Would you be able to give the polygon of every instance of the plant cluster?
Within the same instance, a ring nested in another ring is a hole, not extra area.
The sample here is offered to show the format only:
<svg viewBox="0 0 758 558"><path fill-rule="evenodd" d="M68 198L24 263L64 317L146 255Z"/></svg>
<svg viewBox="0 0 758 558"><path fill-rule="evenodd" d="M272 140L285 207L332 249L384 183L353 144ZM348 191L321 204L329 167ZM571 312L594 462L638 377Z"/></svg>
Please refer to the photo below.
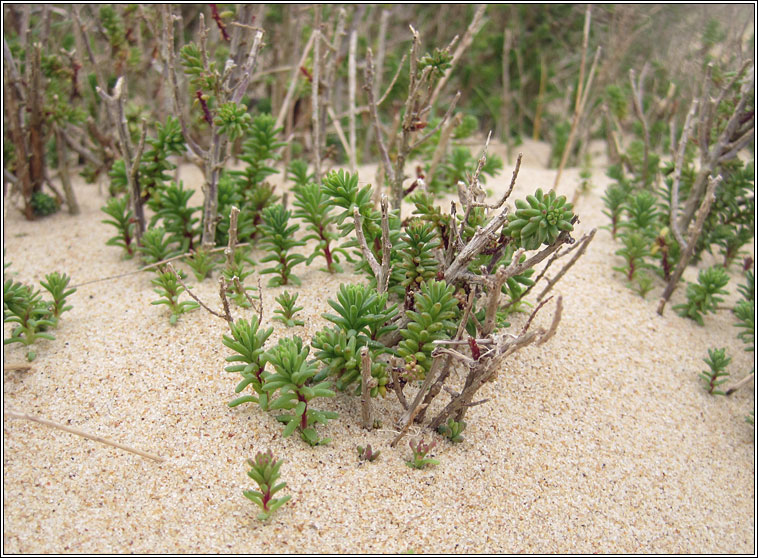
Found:
<svg viewBox="0 0 758 558"><path fill-rule="evenodd" d="M40 290L9 278L4 283L4 322L15 324L12 328L10 337L4 339L4 344L19 343L28 348L26 356L28 361L33 361L37 355L36 351L30 346L40 339L55 340L54 335L49 331L57 327L62 313L71 309L71 305L67 304L67 298L75 292L77 288L68 288L70 277L65 274L54 272L45 276L45 280L39 283L52 297L51 301L43 299Z"/></svg>
<svg viewBox="0 0 758 558"><path fill-rule="evenodd" d="M724 288L730 279L723 268L715 266L700 271L698 278L698 283L688 283L687 290L687 302L673 307L680 316L687 317L694 320L700 325L704 325L703 314L714 313L719 303L724 299L717 295L729 294Z"/></svg>
<svg viewBox="0 0 758 558"><path fill-rule="evenodd" d="M727 270L737 259L742 249L754 235L754 181L753 162L735 157L754 130L753 83L747 77L748 64L744 64L736 71L727 73L722 65L708 66L702 94L693 101L678 138L673 131L667 140L665 121L646 102L644 86L649 77L649 67L644 67L637 81L632 73L630 94L637 119L637 138L624 153L619 152L618 163L609 169L608 175L615 180L608 188L603 199L613 236L623 245L616 254L623 258L624 265L613 268L624 274L629 286L643 296L654 287L656 274L666 283L658 309L660 314L679 282L686 266L692 262L699 262L705 252L722 257L722 270ZM715 269L702 278L709 283L688 287L688 304L676 307L678 312L702 323L702 314L716 308L709 300L727 283ZM608 101L621 116L624 96L620 89L614 89ZM670 94L659 100L658 107L672 103ZM651 91L650 98L659 93Z"/></svg>

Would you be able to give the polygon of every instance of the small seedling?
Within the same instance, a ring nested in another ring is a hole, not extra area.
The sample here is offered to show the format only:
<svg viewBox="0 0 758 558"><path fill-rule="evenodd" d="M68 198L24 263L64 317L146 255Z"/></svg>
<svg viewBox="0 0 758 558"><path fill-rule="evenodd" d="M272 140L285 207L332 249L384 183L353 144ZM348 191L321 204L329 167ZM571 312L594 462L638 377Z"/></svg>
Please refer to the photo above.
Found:
<svg viewBox="0 0 758 558"><path fill-rule="evenodd" d="M109 199L106 204L101 210L112 218L101 221L103 223L112 225L117 228L118 234L107 241L105 245L114 246L120 246L125 252L125 258L131 258L134 254L134 250L131 244L134 237L135 221L133 212L128 207L128 198L124 197L118 198L114 197Z"/></svg>
<svg viewBox="0 0 758 558"><path fill-rule="evenodd" d="M466 422L462 421L456 422L453 418L449 418L446 425L441 425L438 429L439 433L447 438L453 443L459 443L464 441L462 434L466 427Z"/></svg>
<svg viewBox="0 0 758 558"><path fill-rule="evenodd" d="M726 356L724 347L723 349L708 349L709 357L702 360L710 367L710 371L704 371L700 373L700 378L706 382L705 388L708 393L712 395L725 395L725 392L716 388L727 381L726 377L729 375L725 370L728 365L731 361L731 357Z"/></svg>
<svg viewBox="0 0 758 558"><path fill-rule="evenodd" d="M258 452L254 460L248 459L251 470L246 474L257 483L259 490L248 490L243 492L244 496L259 506L262 511L258 514L257 518L262 521L268 520L274 512L289 500L291 496L287 495L280 498L272 498L276 493L285 487L286 483L275 484L280 475L279 470L284 460L276 461L271 451L264 453Z"/></svg>
<svg viewBox="0 0 758 558"><path fill-rule="evenodd" d="M165 304L171 309L171 315L169 319L171 325L176 325L180 315L195 309L199 308L199 303L192 301L188 301L178 302L179 296L186 290L179 282L176 275L171 270L161 270L156 278L150 281L157 287L153 290L163 298L156 301L151 302L152 305L158 305ZM179 272L184 276L184 272Z"/></svg>
<svg viewBox="0 0 758 558"><path fill-rule="evenodd" d="M179 252L171 249L169 239L166 238L166 230L162 227L157 227L146 230L141 239L142 245L136 248L142 255L143 262L146 264L151 264L163 261L174 256L178 255Z"/></svg>
<svg viewBox="0 0 758 558"><path fill-rule="evenodd" d="M295 306L298 297L298 293L295 293L293 297L288 291L284 291L281 295L274 299L280 304L281 308L275 309L274 313L279 315L272 318L283 323L288 327L302 326L305 322L294 318L294 314L303 309L303 307Z"/></svg>
<svg viewBox="0 0 758 558"><path fill-rule="evenodd" d="M216 266L217 261L213 254L202 248L198 248L190 257L185 259L185 261L192 270L194 275L198 282L202 282L205 278L210 276Z"/></svg>
<svg viewBox="0 0 758 558"><path fill-rule="evenodd" d="M700 325L704 325L703 314L715 313L717 306L724 299L716 295L729 293L724 289L730 278L722 267L715 266L700 271L698 278L698 283L688 283L687 292L687 303L674 306L674 310L681 316L693 319Z"/></svg>
<svg viewBox="0 0 758 558"><path fill-rule="evenodd" d="M357 446L358 456L360 461L367 461L372 462L378 458L382 451L373 451L369 443L365 448L362 446Z"/></svg>
<svg viewBox="0 0 758 558"><path fill-rule="evenodd" d="M66 290L71 278L65 274L61 274L58 272L54 272L45 276L45 281L39 282L43 287L50 292L53 297L53 301L49 307L55 319L59 318L62 313L71 309L72 305L66 305L66 298L76 292L76 288Z"/></svg>
<svg viewBox="0 0 758 558"><path fill-rule="evenodd" d="M306 243L294 239L294 233L299 229L299 225L289 225L290 213L280 204L264 208L263 213L263 221L260 227L264 235L264 239L261 244L264 249L271 253L263 258L261 262L277 262L274 266L263 270L261 274L277 274L269 281L268 286L287 285L291 283L300 284L300 280L292 274L292 269L298 264L306 261L305 256L291 252L293 248L304 245Z"/></svg>
<svg viewBox="0 0 758 558"><path fill-rule="evenodd" d="M435 465L439 464L439 460L424 457L436 446L436 440L430 444L425 444L422 438L414 447L413 441L408 443L413 453L412 460L406 461L406 465L412 468L418 469L422 469L429 465Z"/></svg>

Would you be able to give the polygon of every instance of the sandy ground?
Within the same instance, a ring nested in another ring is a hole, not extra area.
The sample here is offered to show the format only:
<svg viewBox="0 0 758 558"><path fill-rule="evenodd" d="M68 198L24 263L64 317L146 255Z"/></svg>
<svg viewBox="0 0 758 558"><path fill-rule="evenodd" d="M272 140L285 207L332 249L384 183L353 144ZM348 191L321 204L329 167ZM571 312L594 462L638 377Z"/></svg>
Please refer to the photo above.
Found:
<svg viewBox="0 0 758 558"><path fill-rule="evenodd" d="M708 347L727 347L734 381L751 369L751 354L744 352L730 310L741 278L734 273L724 310L706 318L706 328L676 315L669 307L662 318L655 313L660 281L646 301L628 289L611 267L619 264L609 232L601 229L586 254L555 289L564 297L563 319L556 336L545 346L530 346L509 359L495 382L486 385L480 394L491 401L470 409L464 443L453 446L429 431L423 437L438 440L433 455L441 464L421 471L407 468L408 438L394 449L389 446L400 407L392 394L377 407L384 428L370 432L360 429L359 399L342 393L320 405L341 415L321 431L334 440L328 447L310 448L295 435L283 440L279 422L253 405L228 409L239 377L223 371L229 350L220 343L226 323L200 310L186 315L172 328L165 307L149 305L155 299L148 272L80 286L52 341L41 341L31 372L3 371L4 408L34 414L165 457L162 464L31 422L3 418L3 550L7 553L403 553L755 553L754 429L743 418L755 408L753 384L728 398L708 396L697 379ZM70 274L76 284L135 270L136 261L122 261L119 249L104 245L112 232L99 209L106 201L96 186L80 185L77 191L83 212L75 218L62 213L31 224L9 207L5 223L5 256L16 279L36 283L53 269ZM320 316L342 282L357 280L350 274L330 276L313 266L296 268L304 286L297 288L306 326L289 329L271 319L278 289L266 289L265 321L276 329L269 342L294 333L307 340L326 323ZM292 498L267 524L256 521L257 508L241 494L255 485L247 476L246 459L267 448L285 460L280 476ZM516 196L552 186L553 171L543 169L544 147L527 144ZM606 224L600 197L609 179L596 167L593 192L578 202L578 234ZM355 446L369 444L383 453L374 463L359 463ZM216 281L205 281L193 290L218 307ZM560 191L570 195L578 181L576 169L565 172ZM499 179L488 184L496 193L505 191L513 167L508 165ZM4 363L23 361L22 347L5 346ZM361 181L374 181L372 168L361 170ZM536 321L545 325L553 311L550 305ZM188 185L198 178L195 170L182 173ZM684 300L684 288L674 293L673 305ZM527 316L517 315L512 326L519 329Z"/></svg>

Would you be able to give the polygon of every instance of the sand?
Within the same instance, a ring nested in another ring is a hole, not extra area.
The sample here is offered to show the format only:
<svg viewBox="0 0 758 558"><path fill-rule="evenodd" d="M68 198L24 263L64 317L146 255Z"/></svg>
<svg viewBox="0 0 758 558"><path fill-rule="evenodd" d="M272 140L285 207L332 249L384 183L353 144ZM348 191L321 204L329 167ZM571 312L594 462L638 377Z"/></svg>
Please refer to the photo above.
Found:
<svg viewBox="0 0 758 558"><path fill-rule="evenodd" d="M600 230L584 256L556 287L564 302L563 320L555 337L546 346L530 346L510 358L497 378L479 393L490 401L468 411L464 443L452 445L432 432L415 429L395 448L388 447L401 409L393 394L376 404L383 428L369 432L361 429L359 399L342 393L318 406L341 415L320 431L334 441L327 447L310 448L296 436L281 438L282 425L254 405L228 409L239 376L223 371L229 351L221 342L226 323L199 309L170 326L166 307L149 305L155 298L148 272L80 286L52 341L41 341L31 371L3 371L3 408L33 414L164 457L163 464L38 424L4 417L3 425L3 550L7 553L572 553L755 553L754 429L743 418L755 408L753 383L728 398L708 396L697 379L708 347L725 347L734 360L729 368L734 382L750 371L752 354L744 352L731 311L741 277L733 272L724 309L706 318L706 328L674 314L670 304L662 318L655 313L662 282L644 299L627 288L612 266L620 264L609 232ZM59 214L30 224L12 207L6 208L4 248L13 278L36 283L52 270L68 273L76 285L137 269L137 261L122 261L119 249L105 245L113 230L100 222L105 198L96 185L77 185L82 215ZM307 340L327 322L320 317L341 283L360 279L349 273L331 276L313 266L296 268L304 286L296 288L306 326L288 329L271 319L280 288L265 289L264 320L275 328L269 346L281 336L296 334ZM285 461L280 474L292 499L265 524L255 519L259 510L241 494L256 485L247 476L246 459L268 448ZM577 235L607 223L600 198L608 181L601 167L594 168L592 194L579 199ZM528 144L515 196L552 185L554 171L543 169L544 146ZM438 441L432 454L440 464L423 470L407 468L408 441L422 436ZM203 300L219 307L215 280L192 287ZM370 444L382 454L376 462L358 462L356 446ZM560 192L571 194L579 180L576 168L564 173ZM508 186L512 165L488 185L497 195ZM4 363L24 361L23 347L5 346ZM182 168L182 179L197 188L198 171ZM535 322L546 326L554 307L550 304ZM361 169L361 181L373 181L373 167ZM685 299L683 287L673 295L672 305ZM516 315L512 328L522 326L527 315ZM694 280L698 269L690 268L684 277ZM251 314L235 308L235 317Z"/></svg>

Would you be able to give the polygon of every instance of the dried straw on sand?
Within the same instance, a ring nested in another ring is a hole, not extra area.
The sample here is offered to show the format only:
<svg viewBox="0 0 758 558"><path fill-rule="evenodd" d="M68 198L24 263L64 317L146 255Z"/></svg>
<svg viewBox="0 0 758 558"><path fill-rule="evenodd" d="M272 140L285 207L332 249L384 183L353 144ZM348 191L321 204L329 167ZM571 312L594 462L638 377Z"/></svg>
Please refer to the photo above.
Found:
<svg viewBox="0 0 758 558"><path fill-rule="evenodd" d="M707 396L696 379L708 347L727 347L735 382L751 368L751 355L743 351L730 311L737 295L733 294L703 328L668 309L662 318L654 312L661 284L643 301L612 270L618 245L601 229L584 256L555 288L564 296L563 320L555 337L547 345L529 347L510 358L500 376L481 390L488 402L470 409L464 443L452 445L440 439L433 453L441 464L419 471L404 466L410 454L406 439L396 449L389 446L400 410L392 394L376 405L384 428L368 432L361 429L359 399L342 393L320 405L341 415L322 431L334 440L328 447L310 448L295 436L283 440L279 422L252 405L228 409L238 377L225 371L224 322L200 310L183 316L176 327L170 327L164 307L149 305L155 298L147 272L80 286L52 341L42 341L31 371L4 371L4 408L41 417L165 458L161 463L46 426L5 416L3 438L3 546L6 553L275 553L394 553L406 551L448 553L754 553L754 431L742 418L753 409L754 387L749 385L728 398ZM5 257L18 280L36 283L53 269L70 274L76 285L136 269L138 263L121 261L119 250L104 245L112 230L101 223L104 198L95 186L77 185L83 215L74 218L62 213L32 224L8 207L5 225ZM273 337L296 334L307 340L326 322L320 316L341 283L360 279L348 274L329 276L313 267L296 269L304 284L297 290L306 325L288 330L271 319L279 289L266 289L264 319L276 329ZM255 486L246 474L246 459L267 448L286 461L280 470L292 499L266 524L255 520L257 510L241 493ZM595 169L593 194L580 198L578 234L606 224L599 198L607 182L602 169ZM534 166L540 157L526 152L515 197L552 184L553 172ZM383 453L375 463L358 463L356 446L369 444ZM214 280L192 287L204 301L219 305ZM565 172L560 193L572 193L578 180L576 171ZM6 346L5 364L24 360L20 346ZM487 185L500 194L511 179L508 170ZM199 187L197 171L187 167L181 176L189 186ZM431 432L411 431L410 439L437 438ZM360 171L362 180L373 180L373 167ZM684 289L677 290L671 304L684 300ZM527 317L519 314L512 322L518 328ZM734 274L729 288L734 291L741 278ZM690 268L685 278L692 280L698 271Z"/></svg>

